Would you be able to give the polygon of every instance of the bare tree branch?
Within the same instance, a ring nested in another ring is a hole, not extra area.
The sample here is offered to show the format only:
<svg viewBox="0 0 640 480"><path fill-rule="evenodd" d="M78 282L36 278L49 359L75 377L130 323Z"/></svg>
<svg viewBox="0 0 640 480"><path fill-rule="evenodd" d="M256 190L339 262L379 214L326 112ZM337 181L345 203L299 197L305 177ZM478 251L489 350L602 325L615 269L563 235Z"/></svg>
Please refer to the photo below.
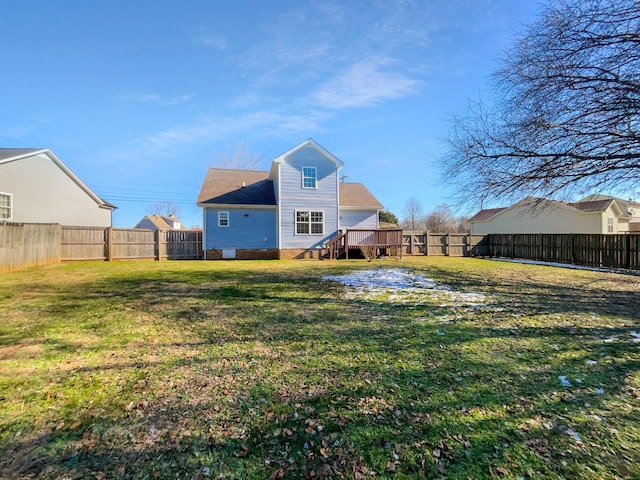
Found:
<svg viewBox="0 0 640 480"><path fill-rule="evenodd" d="M417 198L412 196L408 199L403 208L402 214L403 216L401 224L404 229L415 230L424 228L424 224L423 207L421 202Z"/></svg>
<svg viewBox="0 0 640 480"><path fill-rule="evenodd" d="M514 199L528 195L553 197L598 190L632 191L638 187L640 179L640 2L636 0L559 0L547 4L542 19L529 28L519 40L506 52L501 68L494 73L492 87L496 99L490 106L482 102L470 103L467 112L453 118L444 165L445 176L456 184L466 203L481 203L488 199Z"/></svg>
<svg viewBox="0 0 640 480"><path fill-rule="evenodd" d="M175 203L166 199L165 201L159 201L149 205L146 209L146 212L151 215L158 215L176 218L179 218L180 214L180 207Z"/></svg>
<svg viewBox="0 0 640 480"><path fill-rule="evenodd" d="M219 156L216 163L216 167L231 169L254 170L261 170L264 166L264 162L261 155L258 155L251 153L246 143L242 142L233 149L226 153Z"/></svg>

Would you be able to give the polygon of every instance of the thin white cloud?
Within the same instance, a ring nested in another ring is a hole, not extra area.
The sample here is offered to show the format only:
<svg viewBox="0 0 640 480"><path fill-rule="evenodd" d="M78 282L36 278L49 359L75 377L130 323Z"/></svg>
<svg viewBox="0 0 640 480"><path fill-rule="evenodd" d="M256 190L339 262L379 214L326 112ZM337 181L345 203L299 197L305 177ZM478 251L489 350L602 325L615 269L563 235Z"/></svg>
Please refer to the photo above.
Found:
<svg viewBox="0 0 640 480"><path fill-rule="evenodd" d="M9 138L13 140L21 140L27 136L32 130L33 132L33 127L19 126L12 126L4 127L0 126L0 137Z"/></svg>
<svg viewBox="0 0 640 480"><path fill-rule="evenodd" d="M222 51L227 49L228 45L227 41L223 36L216 34L212 33L206 29L199 28L201 29L196 29L195 33L192 39L192 43L199 46L202 46Z"/></svg>
<svg viewBox="0 0 640 480"><path fill-rule="evenodd" d="M189 102L194 96L193 94L182 94L177 96L161 98L158 102L163 106L172 106L181 104Z"/></svg>
<svg viewBox="0 0 640 480"><path fill-rule="evenodd" d="M47 114L36 113L25 116L24 119L17 120L23 123L22 125L15 124L17 125L0 126L0 137L8 138L14 140L21 140L32 134L40 129L42 125L46 125L53 122L54 118Z"/></svg>
<svg viewBox="0 0 640 480"><path fill-rule="evenodd" d="M124 91L114 96L114 100L130 103L141 103L156 104L162 106L173 106L185 103L189 101L193 98L194 94L184 94L173 96L164 96L154 93L131 91Z"/></svg>
<svg viewBox="0 0 640 480"><path fill-rule="evenodd" d="M146 157L152 158L148 155L173 156L195 144L222 140L246 132L256 135L263 133L269 135L293 132L307 132L319 129L319 123L326 116L321 113L311 113L303 115L264 111L260 111L238 116L223 116L215 115L205 116L190 124L174 126L157 133L149 135L133 140L128 148L112 155L116 159L126 159Z"/></svg>
<svg viewBox="0 0 640 480"><path fill-rule="evenodd" d="M365 107L374 105L386 100L395 99L405 97L415 92L419 86L420 82L407 76L404 72L390 70L393 64L390 60L374 58L358 62L334 78L319 86L312 94L313 101L319 106L330 109L338 109L352 107Z"/></svg>

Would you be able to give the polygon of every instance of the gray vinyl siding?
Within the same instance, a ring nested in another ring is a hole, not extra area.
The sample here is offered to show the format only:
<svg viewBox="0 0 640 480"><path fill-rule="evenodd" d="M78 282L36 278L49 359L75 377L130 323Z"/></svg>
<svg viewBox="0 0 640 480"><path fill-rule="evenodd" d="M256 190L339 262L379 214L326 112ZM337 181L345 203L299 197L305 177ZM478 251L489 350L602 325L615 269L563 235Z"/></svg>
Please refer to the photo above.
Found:
<svg viewBox="0 0 640 480"><path fill-rule="evenodd" d="M328 159L315 149L311 148L302 148L283 160L280 169L280 211L281 233L280 248L286 249L305 248L311 248L321 246L338 231L338 176L336 164ZM324 233L320 235L295 235L295 213L300 210L315 211L322 211L324 215ZM302 167L315 167L317 171L317 189L302 188Z"/></svg>
<svg viewBox="0 0 640 480"><path fill-rule="evenodd" d="M205 212L206 235L205 242L205 249L264 249L277 247L276 230L276 208L265 209L245 208L206 207ZM218 213L221 211L229 212L229 226L223 227L218 227Z"/></svg>
<svg viewBox="0 0 640 480"><path fill-rule="evenodd" d="M340 228L343 229L351 228L356 229L378 229L378 214L377 210L350 210L340 209Z"/></svg>
<svg viewBox="0 0 640 480"><path fill-rule="evenodd" d="M62 225L81 226L96 226L107 227L111 226L111 210L100 207L94 199L45 154L36 155L0 164L0 192L12 194L13 206L12 221L28 223L58 223Z"/></svg>

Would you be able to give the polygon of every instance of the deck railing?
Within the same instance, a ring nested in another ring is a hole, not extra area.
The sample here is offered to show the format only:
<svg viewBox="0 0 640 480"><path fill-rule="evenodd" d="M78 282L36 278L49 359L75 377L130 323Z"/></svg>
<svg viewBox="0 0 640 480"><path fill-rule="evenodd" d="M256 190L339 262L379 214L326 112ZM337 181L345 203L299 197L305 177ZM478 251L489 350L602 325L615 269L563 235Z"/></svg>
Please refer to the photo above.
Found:
<svg viewBox="0 0 640 480"><path fill-rule="evenodd" d="M329 258L336 259L343 256L348 259L350 251L356 250L361 252L369 261L381 255L402 256L402 250L403 240L402 229L349 229L343 232L340 232L326 243L326 247L328 251Z"/></svg>

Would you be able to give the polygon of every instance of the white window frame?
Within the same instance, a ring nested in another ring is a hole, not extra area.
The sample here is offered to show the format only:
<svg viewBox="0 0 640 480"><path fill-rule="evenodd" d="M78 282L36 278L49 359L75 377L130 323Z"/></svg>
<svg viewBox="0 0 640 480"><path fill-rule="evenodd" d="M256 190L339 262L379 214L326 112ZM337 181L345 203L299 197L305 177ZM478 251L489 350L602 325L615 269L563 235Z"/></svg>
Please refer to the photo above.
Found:
<svg viewBox="0 0 640 480"><path fill-rule="evenodd" d="M230 218L229 211L219 211L218 214L218 227L220 227L224 228L229 227L230 223Z"/></svg>
<svg viewBox="0 0 640 480"><path fill-rule="evenodd" d="M610 217L608 217L607 220L607 232L610 233L614 233L614 218Z"/></svg>
<svg viewBox="0 0 640 480"><path fill-rule="evenodd" d="M0 206L1 209L5 209L8 208L8 216L9 217L5 218L2 216L0 216L0 221L12 221L13 205L12 194L10 193L0 192L0 196L5 196L8 200L8 207Z"/></svg>
<svg viewBox="0 0 640 480"><path fill-rule="evenodd" d="M295 210L295 218L294 227L295 235L324 235L325 228L324 217L325 219L324 211L320 210L301 210ZM308 225L308 232L300 232L298 226L301 225ZM312 222L313 214L321 216L321 220L319 223L318 221ZM299 214L307 214L307 221L299 220ZM315 226L321 225L321 232L314 232L312 227Z"/></svg>
<svg viewBox="0 0 640 480"><path fill-rule="evenodd" d="M317 189L317 167L308 167L302 166L302 188L307 189ZM306 180L313 180L313 186L306 185ZM307 174L307 172L311 173L313 171L312 176Z"/></svg>

